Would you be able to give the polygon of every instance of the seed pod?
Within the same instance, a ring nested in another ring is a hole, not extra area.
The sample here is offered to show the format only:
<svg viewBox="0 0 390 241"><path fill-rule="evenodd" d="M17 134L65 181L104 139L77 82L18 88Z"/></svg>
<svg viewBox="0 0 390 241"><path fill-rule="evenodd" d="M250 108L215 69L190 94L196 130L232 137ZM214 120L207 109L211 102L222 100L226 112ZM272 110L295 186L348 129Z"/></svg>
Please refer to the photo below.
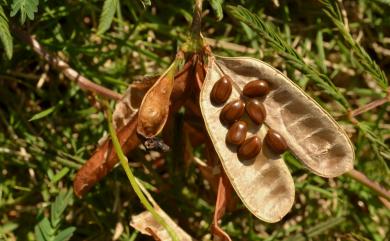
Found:
<svg viewBox="0 0 390 241"><path fill-rule="evenodd" d="M266 117L266 111L264 106L263 103L256 99L250 99L246 104L245 109L248 115L253 122L258 125L263 123Z"/></svg>
<svg viewBox="0 0 390 241"><path fill-rule="evenodd" d="M248 97L254 98L255 97L260 97L268 94L270 90L270 88L268 82L264 80L255 80L246 84L243 89L243 94Z"/></svg>
<svg viewBox="0 0 390 241"><path fill-rule="evenodd" d="M173 87L174 81L174 76L176 69L176 62L174 62L167 71L167 72L160 77L148 91L144 97L139 110L137 132L146 138L151 138L159 134L163 128L167 120L169 112L170 98Z"/></svg>
<svg viewBox="0 0 390 241"><path fill-rule="evenodd" d="M246 160L248 160L256 157L259 153L261 149L261 145L262 145L260 138L256 136L253 136L244 141L243 144L239 147L238 151L238 155L239 159Z"/></svg>
<svg viewBox="0 0 390 241"><path fill-rule="evenodd" d="M243 121L237 121L230 127L228 132L227 133L226 138L226 142L233 145L238 145L242 144L245 140L246 136L248 130L247 123Z"/></svg>
<svg viewBox="0 0 390 241"><path fill-rule="evenodd" d="M281 154L285 152L288 148L288 146L284 138L277 132L271 129L269 129L265 138L264 141L272 151L276 154Z"/></svg>
<svg viewBox="0 0 390 241"><path fill-rule="evenodd" d="M351 170L354 157L354 153L352 145L346 134L338 124L312 99L280 72L264 62L248 57L242 57L228 58L211 56L208 61L207 73L200 96L200 104L207 131L219 156L223 167L232 185L244 204L255 216L264 221L271 222L279 221L292 207L295 192L292 177L280 155L261 151L253 161L240 161L235 150L229 148L223 140L227 132L219 120L219 115L221 107L210 104L210 95L212 87L222 77L222 73L231 77L234 81L234 85L242 89L248 83L254 79L266 80L272 88L271 92L264 97L263 103L267 113L267 117L263 125L259 128L249 128L248 135L255 135L263 140L269 128L277 130L285 139L291 151L312 171L321 176L334 177ZM240 94L237 89L233 89L230 99L239 98Z"/></svg>
<svg viewBox="0 0 390 241"><path fill-rule="evenodd" d="M232 90L232 81L230 77L225 75L224 75L214 84L211 92L210 95L211 102L215 105L220 105L226 102L229 97L230 97Z"/></svg>
<svg viewBox="0 0 390 241"><path fill-rule="evenodd" d="M220 114L220 119L223 124L231 124L233 123L241 118L245 110L245 104L243 101L239 99L231 102L224 106Z"/></svg>

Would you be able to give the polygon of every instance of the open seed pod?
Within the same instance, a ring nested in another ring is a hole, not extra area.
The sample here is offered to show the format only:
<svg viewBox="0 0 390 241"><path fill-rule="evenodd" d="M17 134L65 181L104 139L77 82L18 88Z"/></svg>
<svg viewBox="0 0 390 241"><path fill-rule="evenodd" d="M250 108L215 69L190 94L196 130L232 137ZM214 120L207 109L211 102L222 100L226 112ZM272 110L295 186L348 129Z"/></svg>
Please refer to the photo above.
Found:
<svg viewBox="0 0 390 241"><path fill-rule="evenodd" d="M240 160L237 154L238 147L231 146L225 143L225 137L229 129L221 123L219 117L223 105L217 106L210 101L210 94L215 83L224 76L229 76L233 81L233 91L226 103L241 98L241 92L246 84L254 80L266 80L270 87L270 91L267 95L258 98L263 102L267 115L263 125L259 126L255 125L250 126L246 137L257 136L263 141L269 128L276 130L286 141L289 149L312 171L320 176L333 177L340 175L352 169L354 156L353 146L345 133L332 117L290 80L280 72L269 65L259 60L247 57L238 57L232 58L211 56L209 60L207 73L200 96L200 104L206 127L228 177L232 185L246 207L256 216L263 221L272 222L278 221L291 209L294 198L294 186L292 178L281 156L272 151L264 143L260 152L254 159L245 161Z"/></svg>

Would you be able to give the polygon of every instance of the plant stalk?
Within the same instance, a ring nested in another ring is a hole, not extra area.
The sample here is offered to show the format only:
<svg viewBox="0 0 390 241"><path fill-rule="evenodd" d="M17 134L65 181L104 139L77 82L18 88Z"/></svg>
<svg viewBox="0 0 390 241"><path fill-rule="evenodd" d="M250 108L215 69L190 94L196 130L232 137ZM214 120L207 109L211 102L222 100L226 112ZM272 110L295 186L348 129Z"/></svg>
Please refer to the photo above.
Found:
<svg viewBox="0 0 390 241"><path fill-rule="evenodd" d="M175 232L165 221L156 211L152 205L149 202L141 190L128 164L128 161L121 148L119 141L112 123L112 114L109 106L107 102L105 101L106 108L108 121L109 131L112 141L115 150L122 166L128 178L133 189L143 205L152 215L156 221L164 227L167 231L171 238L175 241L179 241L179 240Z"/></svg>
<svg viewBox="0 0 390 241"><path fill-rule="evenodd" d="M354 169L345 174L357 181L370 189L374 191L382 197L390 201L390 191L384 188L377 183L369 179L367 176L360 172Z"/></svg>

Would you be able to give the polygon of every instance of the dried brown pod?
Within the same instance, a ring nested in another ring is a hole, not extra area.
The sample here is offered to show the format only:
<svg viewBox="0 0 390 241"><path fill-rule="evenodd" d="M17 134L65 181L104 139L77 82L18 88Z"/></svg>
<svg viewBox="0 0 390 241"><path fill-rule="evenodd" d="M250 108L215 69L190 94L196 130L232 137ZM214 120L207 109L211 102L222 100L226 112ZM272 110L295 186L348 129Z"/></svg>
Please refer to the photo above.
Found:
<svg viewBox="0 0 390 241"><path fill-rule="evenodd" d="M116 131L122 147L123 152L127 153L136 148L140 142L137 135L138 110L144 93L158 80L158 77L148 77L133 83L123 97L117 104L121 106L115 108L114 117L114 124L116 124ZM77 173L74 182L74 191L77 197L81 197L89 191L94 185L108 174L118 161L117 155L112 147L112 143L109 139L105 139L105 141L96 149L95 153L91 156ZM186 88L188 79L192 69L192 61L189 61L184 65L182 70L175 76L174 86L171 97L172 101L175 101L175 104L187 94ZM180 105L175 108L178 109Z"/></svg>
<svg viewBox="0 0 390 241"><path fill-rule="evenodd" d="M291 151L312 171L320 176L333 177L340 175L352 169L354 157L353 147L347 135L332 117L323 110L316 102L284 75L271 66L259 60L247 57L239 57L233 58L212 56L209 58L207 73L200 97L200 105L207 130L221 161L225 171L238 195L249 210L260 219L269 222L275 222L281 219L291 208L294 198L294 186L292 178L281 156L269 151L269 148L263 148L254 160L240 161L235 151L230 148L222 141L228 130L219 122L219 115L222 107L210 104L210 93L213 86L222 76L229 75L234 81L234 88L228 101L239 98L241 89L248 83L254 79L263 79L269 83L270 91L268 95L264 97L264 104L267 114L264 124L260 127L250 127L247 135L255 135L263 140L269 128L277 130L286 140Z"/></svg>
<svg viewBox="0 0 390 241"><path fill-rule="evenodd" d="M159 134L163 128L167 120L169 112L171 94L174 86L174 75L176 71L177 65L176 60L168 69L155 83L148 91L144 97L139 109L138 120L137 132L141 135L146 138L151 138Z"/></svg>

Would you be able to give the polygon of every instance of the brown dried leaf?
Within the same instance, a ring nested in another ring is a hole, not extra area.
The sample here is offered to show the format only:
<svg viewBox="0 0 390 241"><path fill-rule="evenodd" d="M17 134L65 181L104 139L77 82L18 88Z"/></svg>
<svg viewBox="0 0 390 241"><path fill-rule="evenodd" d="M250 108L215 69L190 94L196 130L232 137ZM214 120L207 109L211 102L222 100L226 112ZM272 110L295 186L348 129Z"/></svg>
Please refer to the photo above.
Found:
<svg viewBox="0 0 390 241"><path fill-rule="evenodd" d="M130 225L137 230L146 235L153 236L154 240L168 241L172 240L165 228L159 224L154 218L152 214L148 211L145 211L137 215L132 216L132 219ZM163 210L159 208L155 208L156 212L163 218L168 225L172 227L178 236L179 240L186 241L190 241L195 240L178 226Z"/></svg>
<svg viewBox="0 0 390 241"><path fill-rule="evenodd" d="M100 146L97 149L90 159L85 163L77 173L73 185L74 191L77 197L81 197L87 192L102 178L107 175L107 174L114 166L118 162L118 158L115 151L113 147L110 139L106 139L104 143ZM137 120L137 115L134 115L126 126L116 130L119 141L122 147L123 152L126 153L138 146L139 140L136 134Z"/></svg>
<svg viewBox="0 0 390 241"><path fill-rule="evenodd" d="M142 80L131 83L122 98L116 103L114 112L113 113L113 119L115 128L120 128L126 125L136 113L139 108L141 104L142 100L146 93L157 80L159 76L154 76L156 77L145 78Z"/></svg>
<svg viewBox="0 0 390 241"><path fill-rule="evenodd" d="M155 240L168 241L172 240L167 231L153 216L149 211L145 211L137 215L132 216L132 221L131 219L130 225L142 233L146 235L152 236ZM154 209L158 214L173 230L176 234L180 240L187 241L194 241L194 239L189 235L174 222L170 217L170 216L165 213L156 202L148 191L142 184L142 183L137 180L138 185L149 201L153 206Z"/></svg>
<svg viewBox="0 0 390 241"><path fill-rule="evenodd" d="M226 210L228 202L231 197L232 192L232 188L230 183L227 177L223 174L219 176L219 180L217 196L212 226L212 230L213 234L221 240L224 241L231 241L231 239L227 233L220 227L218 222L223 216Z"/></svg>
<svg viewBox="0 0 390 241"><path fill-rule="evenodd" d="M353 145L345 132L331 116L324 110L308 95L289 79L280 72L268 64L256 59L245 57L238 58L217 58L218 64L226 74L230 75L235 81L238 86L243 87L248 81L261 78L270 82L271 91L264 100L264 105L268 113L265 122L269 127L278 131L286 140L291 151L313 172L318 175L326 177L335 177L343 174L353 168L354 152Z"/></svg>

